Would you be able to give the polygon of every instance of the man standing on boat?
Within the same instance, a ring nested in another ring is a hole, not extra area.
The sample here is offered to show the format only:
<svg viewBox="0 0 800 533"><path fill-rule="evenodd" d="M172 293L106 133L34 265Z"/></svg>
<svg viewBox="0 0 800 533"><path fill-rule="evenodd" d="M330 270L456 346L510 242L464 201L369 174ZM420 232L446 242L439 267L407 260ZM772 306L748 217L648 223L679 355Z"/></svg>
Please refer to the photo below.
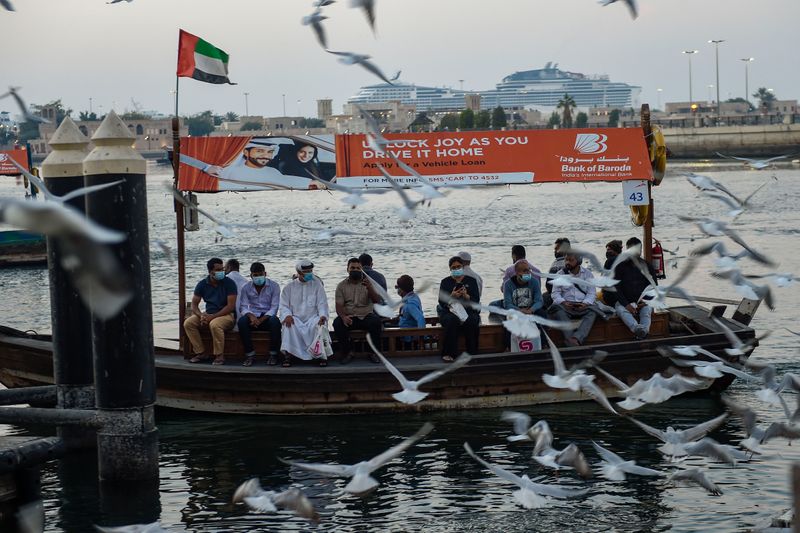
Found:
<svg viewBox="0 0 800 533"><path fill-rule="evenodd" d="M213 365L221 365L225 363L224 352L225 332L234 329L234 312L237 294L236 284L225 276L223 261L218 258L212 258L207 262L208 276L202 280L196 285L191 303L192 315L184 321L184 329L191 344L194 356L190 359L190 363L198 363L210 360L212 356L206 354L203 341L200 333L200 328L208 328L211 332L213 347ZM205 302L205 312L201 312L199 306L201 300Z"/></svg>
<svg viewBox="0 0 800 533"><path fill-rule="evenodd" d="M353 356L350 338L350 330L366 330L377 347L381 346L380 341L382 325L382 321L373 311L373 303L380 303L381 298L367 279L358 258L350 258L347 264L348 277L339 283L336 288L335 299L337 318L332 322L337 337L340 360L340 364L347 364L352 361ZM370 353L369 358L374 363L381 363L374 353Z"/></svg>
<svg viewBox="0 0 800 533"><path fill-rule="evenodd" d="M281 324L277 317L280 297L280 288L276 282L267 278L264 264L255 261L250 268L251 281L245 283L239 294L238 321L238 328L246 356L243 366L252 366L256 354L254 349L251 331L270 331L270 347L267 365L276 365L278 352L281 345Z"/></svg>
<svg viewBox="0 0 800 533"><path fill-rule="evenodd" d="M614 272L614 279L621 280L616 286L616 292L612 293L616 299L614 307L617 314L638 340L646 338L649 333L653 308L647 304L647 300L641 298L643 292L650 284L640 270L640 267L648 269L652 278L656 280L656 274L652 265L641 258L642 243L636 236L626 240L626 249L629 251L636 246L638 250L638 254L618 264Z"/></svg>
<svg viewBox="0 0 800 533"><path fill-rule="evenodd" d="M570 346L578 346L583 344L591 329L597 316L596 312L592 309L596 301L596 292L593 287L588 287L575 284L553 284L552 297L553 303L548 311L557 321L566 322L573 318L580 318L581 321L577 329L572 332L564 331L565 345ZM564 268L556 273L564 274L585 280L592 279L593 275L589 270L581 266L582 258L576 254L567 251L564 256Z"/></svg>
<svg viewBox="0 0 800 533"><path fill-rule="evenodd" d="M328 320L329 312L327 301L322 281L313 274L314 264L308 260L298 260L295 265L297 276L283 288L280 297L279 314L282 320L282 325L280 350L283 354L283 361L282 366L287 367L291 366L291 355L303 360L309 360L313 359L309 349L317 338L320 326L324 326ZM327 366L326 358L321 358L319 366Z"/></svg>

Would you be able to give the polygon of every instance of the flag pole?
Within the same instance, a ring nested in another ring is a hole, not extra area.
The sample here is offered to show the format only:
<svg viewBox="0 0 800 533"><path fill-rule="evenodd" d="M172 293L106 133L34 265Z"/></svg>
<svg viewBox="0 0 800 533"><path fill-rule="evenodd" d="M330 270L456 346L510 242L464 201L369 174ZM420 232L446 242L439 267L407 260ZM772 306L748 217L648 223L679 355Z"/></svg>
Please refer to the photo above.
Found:
<svg viewBox="0 0 800 533"><path fill-rule="evenodd" d="M179 336L179 348L184 349L184 334L183 323L185 319L186 296L185 257L185 241L184 208L183 204L173 199L176 216L177 258L178 264ZM172 120L173 148L172 160L174 176L173 187L178 190L180 155L180 129L179 106L179 77L176 73L175 102L175 115Z"/></svg>

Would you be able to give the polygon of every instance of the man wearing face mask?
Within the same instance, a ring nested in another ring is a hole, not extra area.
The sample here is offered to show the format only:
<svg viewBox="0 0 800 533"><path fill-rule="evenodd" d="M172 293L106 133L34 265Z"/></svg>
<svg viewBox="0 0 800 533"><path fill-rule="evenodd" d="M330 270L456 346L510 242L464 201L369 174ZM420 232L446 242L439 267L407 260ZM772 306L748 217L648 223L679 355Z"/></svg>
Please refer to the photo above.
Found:
<svg viewBox="0 0 800 533"><path fill-rule="evenodd" d="M533 274L531 267L527 260L521 259L515 263L515 275L508 280L504 287L504 308L516 310L525 314L536 314L541 315L543 303L540 282ZM510 345L510 332L505 330L506 345Z"/></svg>
<svg viewBox="0 0 800 533"><path fill-rule="evenodd" d="M329 314L327 299L322 281L313 274L314 264L308 260L298 260L295 265L297 276L284 287L280 295L279 314L282 320L281 341L280 349L283 355L282 367L291 367L291 355L303 360L309 360L313 359L308 349L315 340L319 327L327 322ZM320 366L327 366L327 362L325 358L319 361Z"/></svg>
<svg viewBox="0 0 800 533"><path fill-rule="evenodd" d="M611 240L606 245L606 250L605 254L606 260L604 264L605 269L610 269L614 262L622 251L622 240Z"/></svg>
<svg viewBox="0 0 800 533"><path fill-rule="evenodd" d="M555 285L552 292L553 304L547 311L558 321L567 322L572 318L581 318L580 326L572 332L564 331L565 345L570 346L579 346L585 341L597 317L595 310L596 292L592 287L571 284L569 285ZM589 270L581 266L582 258L575 254L567 251L564 257L564 268L557 273L573 276L585 280L592 279L593 275Z"/></svg>
<svg viewBox="0 0 800 533"><path fill-rule="evenodd" d="M281 344L281 324L277 317L280 295L280 288L276 282L267 278L264 264L255 261L250 268L250 274L251 280L246 282L241 289L239 297L238 320L238 329L246 356L243 366L252 366L256 354L252 340L252 331L270 331L270 347L267 365L276 365L278 352Z"/></svg>
<svg viewBox="0 0 800 533"><path fill-rule="evenodd" d="M212 258L207 263L208 276L202 280L196 285L191 303L192 315L184 321L184 329L191 344L194 356L188 362L195 363L205 362L212 359L211 355L206 355L204 345L200 333L200 328L208 328L211 332L213 347L213 365L221 365L225 363L224 352L225 332L233 329L234 323L234 312L237 294L236 284L225 276L223 261L218 258ZM205 302L205 312L201 312L199 306L201 300Z"/></svg>
<svg viewBox="0 0 800 533"><path fill-rule="evenodd" d="M458 338L461 333L465 339L466 351L471 354L478 354L479 312L470 306L462 304L466 312L466 319L462 321L451 309L451 303L453 299L467 302L480 303L480 296L477 282L474 278L465 275L462 258L455 256L449 259L450 276L443 279L440 283L438 313L443 331L442 338L442 359L446 362L451 362L459 355L458 344Z"/></svg>
<svg viewBox="0 0 800 533"><path fill-rule="evenodd" d="M641 258L642 242L635 236L626 241L626 248L628 252L636 252L633 256L619 263L614 272L614 279L620 280L616 287L614 308L617 314L634 335L635 339L640 340L646 338L649 333L653 308L647 304L649 300L641 296L644 290L649 286L649 282L643 274L637 264L643 268L647 268L654 281L656 277L654 268L650 263Z"/></svg>
<svg viewBox="0 0 800 533"><path fill-rule="evenodd" d="M358 258L353 257L348 260L347 267L348 277L337 285L335 293L335 301L337 316L333 323L334 330L338 341L340 364L347 364L352 361L353 356L349 334L351 330L366 330L376 346L380 346L382 320L373 311L373 303L380 303L381 299L364 273L360 262ZM374 353L369 353L369 359L374 363L381 363Z"/></svg>

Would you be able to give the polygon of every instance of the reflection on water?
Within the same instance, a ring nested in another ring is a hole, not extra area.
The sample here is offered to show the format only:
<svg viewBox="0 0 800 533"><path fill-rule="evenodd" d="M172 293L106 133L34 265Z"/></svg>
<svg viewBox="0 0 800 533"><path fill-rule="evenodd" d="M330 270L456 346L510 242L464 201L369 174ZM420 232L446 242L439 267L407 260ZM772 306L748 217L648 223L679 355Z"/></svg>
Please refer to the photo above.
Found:
<svg viewBox="0 0 800 533"><path fill-rule="evenodd" d="M530 460L531 445L506 443L511 426L501 421L499 409L424 415L305 417L251 417L191 415L173 411L158 413L161 444L160 502L131 502L131 508L146 508L172 531L594 531L735 531L762 524L789 507L788 466L800 456L798 448L777 440L768 444L765 457L731 468L693 457L686 466L702 466L725 493L713 498L697 487L674 488L659 479L630 477L624 483L595 480L585 484L569 473L556 477ZM601 255L605 241L641 234L629 221L618 184L514 187L513 195L485 208L501 189L458 191L424 209L409 225L397 222L389 194L351 211L329 193L269 193L200 195L201 206L229 221L263 223L261 230L241 230L237 238L218 242L205 220L200 231L187 235L189 291L203 274L207 257L237 257L244 265L260 259L279 284L288 281L296 258L310 257L327 283L330 298L348 257L368 251L389 281L406 272L421 280L437 281L446 274L448 257L463 249L472 252L474 269L484 277L486 300L499 296L500 269L508 264L511 244L525 244L533 263L546 268L552 259L551 241L561 234ZM559 447L575 441L594 463L593 439L626 458L655 469L670 470L655 450L657 443L624 419L613 417L592 403L525 408L533 419L548 419ZM43 482L49 531L89 531L91 525L121 512L114 502L99 496L94 456L85 453L46 467ZM760 209L740 216L736 226L746 241L780 262L779 272L797 270L800 186L796 170L775 171L780 181L764 188L753 200ZM419 429L426 419L437 425L429 437L374 475L382 485L365 499L342 493L346 481L291 469L277 458L352 463L374 456ZM677 219L676 214L719 216L723 208L718 202L701 197L679 176L656 188L656 235L667 249L686 255L700 232ZM268 488L300 487L312 498L324 518L318 527L285 513L264 517L229 503L236 485L254 475ZM544 509L526 512L511 499L514 487L501 481L467 457L462 447L464 440L489 461L549 483L590 487L588 496L572 501L553 501ZM2 322L23 329L49 329L47 273L40 269L4 270L0 286L16 305ZM796 370L797 339L779 329L795 326L799 299L796 286L776 290L777 311L760 310L753 325L760 331L774 330L754 354L760 361L779 362L781 371ZM153 303L157 337L175 336L177 266L156 250L152 252ZM656 427L692 425L722 412L716 399L683 398L641 410L641 420ZM151 238L174 242L174 223L171 200L161 190L162 175L152 168L148 198ZM686 285L695 294L737 299L726 283L709 277L710 261L706 259ZM711 174L743 197L772 174L737 170ZM296 225L349 227L360 234L327 242L316 242ZM765 422L780 419L780 412L755 400L752 386L735 382L730 391L734 398L765 413ZM735 443L743 437L739 421L731 420L711 435L723 443ZM26 430L0 427L0 433L46 433L45 427ZM432 312L436 297L431 291L421 296L428 313ZM1 184L0 194L14 194L13 185ZM763 272L762 268L748 264L748 271Z"/></svg>

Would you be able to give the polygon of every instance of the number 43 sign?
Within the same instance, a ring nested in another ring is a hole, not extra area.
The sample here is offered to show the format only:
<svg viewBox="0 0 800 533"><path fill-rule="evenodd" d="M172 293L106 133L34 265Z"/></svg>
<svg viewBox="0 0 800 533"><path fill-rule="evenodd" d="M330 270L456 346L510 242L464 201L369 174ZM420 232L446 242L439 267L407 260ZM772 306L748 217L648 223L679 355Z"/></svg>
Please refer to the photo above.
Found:
<svg viewBox="0 0 800 533"><path fill-rule="evenodd" d="M623 182L623 189L624 205L628 206L635 205L649 205L650 201L648 187L648 181L644 180L627 180Z"/></svg>

